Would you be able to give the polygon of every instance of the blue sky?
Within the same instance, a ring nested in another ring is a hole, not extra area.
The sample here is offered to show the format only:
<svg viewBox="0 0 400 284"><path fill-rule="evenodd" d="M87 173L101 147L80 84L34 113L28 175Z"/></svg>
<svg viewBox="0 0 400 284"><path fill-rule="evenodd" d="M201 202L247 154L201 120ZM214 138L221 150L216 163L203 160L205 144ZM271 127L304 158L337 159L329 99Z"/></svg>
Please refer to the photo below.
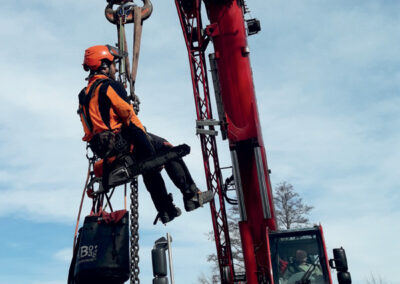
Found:
<svg viewBox="0 0 400 284"><path fill-rule="evenodd" d="M307 203L315 207L310 217L312 221L323 225L328 249L343 246L346 250L354 283L365 283L371 273L393 284L400 283L397 267L397 253L400 249L399 205L400 115L400 79L400 3L396 1L291 1L247 0L252 16L261 20L262 32L248 39L262 127L273 186L284 180L291 183ZM80 122L76 114L77 95L85 83L86 73L82 70L83 50L92 45L116 42L116 30L105 20L103 13L106 1L39 0L2 2L0 28L2 67L0 105L0 235L0 284L65 284L71 251L75 221L87 166ZM144 24L143 40L136 88L142 102L141 119L150 131L167 138L174 144L187 143L192 146L192 154L185 159L199 186L205 188L199 140L195 135L195 114L187 56L173 1L154 1L154 13ZM140 189L141 266L142 283L151 282L150 251L154 241L168 232L173 236L176 283L196 283L197 276L210 270L205 257L215 249L205 235L211 228L211 219L208 208L185 214L166 227L151 225L156 212L143 185ZM218 144L222 166L229 166L229 152L225 141ZM179 193L168 181L168 189L174 193L178 205L183 205Z"/></svg>

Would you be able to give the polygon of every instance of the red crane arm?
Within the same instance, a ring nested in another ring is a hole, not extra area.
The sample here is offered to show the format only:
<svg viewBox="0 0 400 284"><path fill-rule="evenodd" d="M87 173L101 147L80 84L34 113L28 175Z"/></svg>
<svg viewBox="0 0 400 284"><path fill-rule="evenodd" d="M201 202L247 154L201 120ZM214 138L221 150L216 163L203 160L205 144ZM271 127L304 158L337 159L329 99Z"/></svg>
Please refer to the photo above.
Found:
<svg viewBox="0 0 400 284"><path fill-rule="evenodd" d="M222 120L226 122L226 127L231 153L236 188L238 196L241 219L239 226L241 235L246 272L247 283L252 284L268 281L273 284L270 255L268 244L268 230L276 230L272 193L259 119L249 56L249 51L243 11L243 1L237 0L204 0L210 23L204 30L201 21L201 0L175 0L188 51L198 120L207 120L212 119L208 83L206 73L205 52L208 42L212 41L215 52L213 58L219 83L222 105L224 110ZM230 248L229 235L226 219L223 196L220 191L221 184L215 140L214 136L201 134L201 138L206 176L209 183L215 182L216 186L208 185L219 194L219 213L214 204L211 204L217 250L220 266L222 279L226 279L226 274L230 275L228 283L232 283L232 275L233 271ZM214 174L210 168L210 161L214 162Z"/></svg>
<svg viewBox="0 0 400 284"><path fill-rule="evenodd" d="M268 246L268 230L276 230L272 193L268 169L258 113L247 41L247 36L244 19L242 1L205 1L210 23L206 31L212 38L218 70L221 96L227 123L227 132L230 145L235 176L235 184L237 189L241 214L240 230L241 234L246 271L247 283L258 283L267 278L272 284L270 253Z"/></svg>

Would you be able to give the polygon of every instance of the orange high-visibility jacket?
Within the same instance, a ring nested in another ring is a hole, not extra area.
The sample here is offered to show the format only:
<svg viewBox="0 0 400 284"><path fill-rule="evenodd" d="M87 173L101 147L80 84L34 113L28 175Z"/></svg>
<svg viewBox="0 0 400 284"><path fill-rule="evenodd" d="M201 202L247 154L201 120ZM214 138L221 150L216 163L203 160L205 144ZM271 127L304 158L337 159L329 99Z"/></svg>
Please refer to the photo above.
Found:
<svg viewBox="0 0 400 284"><path fill-rule="evenodd" d="M130 103L125 89L121 83L111 79L104 75L95 75L89 79L88 86L83 90L79 96L79 108L78 112L80 116L85 135L82 139L84 141L90 141L95 134L110 130L118 133L123 125L127 126L132 123L143 130L145 132L144 127L135 113L133 107ZM94 84L95 89L91 93L91 98L87 97L91 88ZM97 80L105 80L96 86L95 85Z"/></svg>

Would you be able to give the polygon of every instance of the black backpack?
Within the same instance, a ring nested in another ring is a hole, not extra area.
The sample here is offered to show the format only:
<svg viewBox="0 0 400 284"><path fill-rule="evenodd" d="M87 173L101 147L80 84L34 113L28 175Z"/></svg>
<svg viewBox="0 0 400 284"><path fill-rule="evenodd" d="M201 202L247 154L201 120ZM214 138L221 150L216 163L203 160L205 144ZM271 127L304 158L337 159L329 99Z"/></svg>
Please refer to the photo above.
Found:
<svg viewBox="0 0 400 284"><path fill-rule="evenodd" d="M86 216L83 227L79 231L79 236L70 267L68 280L68 284L121 284L128 280L130 275L129 254L129 215L126 210L116 211L116 213L124 214L122 218L116 222L115 221L107 222L100 216Z"/></svg>

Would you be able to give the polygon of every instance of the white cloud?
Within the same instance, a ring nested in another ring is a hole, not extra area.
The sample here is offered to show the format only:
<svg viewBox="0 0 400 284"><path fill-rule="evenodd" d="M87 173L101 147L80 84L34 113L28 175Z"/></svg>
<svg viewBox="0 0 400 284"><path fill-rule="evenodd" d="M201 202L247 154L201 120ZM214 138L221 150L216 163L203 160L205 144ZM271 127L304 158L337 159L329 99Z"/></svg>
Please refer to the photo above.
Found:
<svg viewBox="0 0 400 284"><path fill-rule="evenodd" d="M70 248L65 248L60 250L55 253L53 257L57 260L65 263L68 264L71 262L72 254L72 244Z"/></svg>

